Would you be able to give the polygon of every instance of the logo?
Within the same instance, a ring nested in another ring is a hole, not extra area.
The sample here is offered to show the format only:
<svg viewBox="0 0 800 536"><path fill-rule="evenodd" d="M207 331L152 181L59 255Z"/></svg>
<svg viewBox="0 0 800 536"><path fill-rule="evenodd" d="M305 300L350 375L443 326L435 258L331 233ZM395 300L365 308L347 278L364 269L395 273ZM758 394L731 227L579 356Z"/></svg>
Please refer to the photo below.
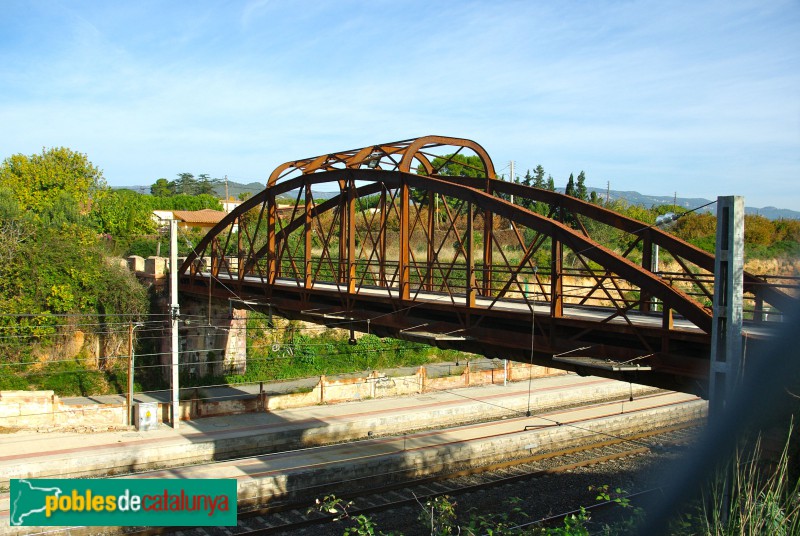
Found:
<svg viewBox="0 0 800 536"><path fill-rule="evenodd" d="M10 525L18 526L235 526L237 518L237 480L228 479L12 479L10 489Z"/></svg>

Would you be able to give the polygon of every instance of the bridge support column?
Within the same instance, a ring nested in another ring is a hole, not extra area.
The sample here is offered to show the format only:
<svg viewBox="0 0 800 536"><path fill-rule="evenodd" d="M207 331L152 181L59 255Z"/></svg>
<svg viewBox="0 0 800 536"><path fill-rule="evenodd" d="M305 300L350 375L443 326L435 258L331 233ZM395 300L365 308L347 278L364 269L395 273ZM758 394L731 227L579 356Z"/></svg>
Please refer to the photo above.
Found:
<svg viewBox="0 0 800 536"><path fill-rule="evenodd" d="M740 196L717 197L717 228L713 314L709 382L709 413L712 418L719 417L740 381L742 372L743 275L744 271L743 253L744 247L744 198Z"/></svg>
<svg viewBox="0 0 800 536"><path fill-rule="evenodd" d="M247 310L231 308L229 304L224 302L208 302L182 297L181 311L189 321L181 323L179 332L181 373L193 376L215 375L227 373L242 374L246 372L246 332ZM202 317L202 321L194 320Z"/></svg>

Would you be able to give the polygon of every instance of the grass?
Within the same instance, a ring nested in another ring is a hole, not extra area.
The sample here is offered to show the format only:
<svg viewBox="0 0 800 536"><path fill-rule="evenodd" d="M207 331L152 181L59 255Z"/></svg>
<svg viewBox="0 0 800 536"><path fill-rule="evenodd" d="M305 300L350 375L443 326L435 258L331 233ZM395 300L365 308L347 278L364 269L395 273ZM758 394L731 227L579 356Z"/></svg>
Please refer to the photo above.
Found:
<svg viewBox="0 0 800 536"><path fill-rule="evenodd" d="M705 501L699 526L702 533L715 536L746 534L767 534L775 536L800 535L800 481L792 482L789 473L789 440L786 444L779 458L773 467L759 460L761 456L760 440L751 452L738 451L730 466L723 469L711 487L709 500ZM726 490L730 491L730 501L725 501Z"/></svg>

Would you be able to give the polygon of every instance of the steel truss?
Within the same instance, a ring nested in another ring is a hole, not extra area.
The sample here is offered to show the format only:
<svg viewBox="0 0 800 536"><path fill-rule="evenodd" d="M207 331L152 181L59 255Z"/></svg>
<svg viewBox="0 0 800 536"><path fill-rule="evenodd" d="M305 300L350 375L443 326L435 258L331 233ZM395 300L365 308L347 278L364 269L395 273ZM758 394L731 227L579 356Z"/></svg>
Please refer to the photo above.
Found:
<svg viewBox="0 0 800 536"><path fill-rule="evenodd" d="M266 189L243 203L207 234L181 267L181 291L199 296L249 300L262 310L278 311L287 316L501 357L630 379L644 383L703 393L707 373L714 257L658 228L569 196L496 179L493 163L484 149L470 140L429 136L284 163L271 174ZM764 327L786 310L794 299L765 279L744 273L750 319ZM451 154L477 156L476 177L440 175ZM653 272L652 251L656 244L673 269ZM602 244L608 235L626 247L621 255ZM317 192L334 190L335 195L321 200Z"/></svg>

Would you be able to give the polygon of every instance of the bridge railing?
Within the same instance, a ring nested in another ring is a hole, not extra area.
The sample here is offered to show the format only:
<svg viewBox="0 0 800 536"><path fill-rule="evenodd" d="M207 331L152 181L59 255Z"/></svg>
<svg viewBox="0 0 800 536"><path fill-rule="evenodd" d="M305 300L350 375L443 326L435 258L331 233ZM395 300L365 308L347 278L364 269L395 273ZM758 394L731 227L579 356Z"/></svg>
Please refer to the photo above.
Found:
<svg viewBox="0 0 800 536"><path fill-rule="evenodd" d="M563 268L560 296L566 305L627 309L641 307L642 298L640 289L621 277L602 270L588 270L580 268ZM531 309L534 303L550 303L553 293L552 274L548 269L519 271L506 266L487 266L477 261L475 268L476 277L472 286L482 289L479 298L495 298L528 304ZM426 259L410 263L410 282L412 298L424 293L449 294L463 302L469 287L465 267L457 265L448 270L433 269ZM382 288L397 293L399 289L399 261L379 259L357 259L355 270L357 281L356 290ZM671 286L678 288L710 309L714 281L713 274L697 273L688 278L684 272L658 272L659 276ZM309 269L315 275L311 287L318 283L342 287L342 272L347 270L346 263L312 256ZM780 311L759 302L756 295L748 293L745 297L744 313L745 320L762 321L780 321L784 318ZM800 298L800 276L759 275L765 284ZM301 280L305 269L305 257L287 255L282 258L278 278ZM238 279L242 261L238 256L226 255L216 259L217 274L223 275L227 281ZM657 298L649 297L649 311L658 312L662 306ZM267 269L266 262L260 261L254 267L251 277ZM210 256L195 261L206 270L213 264ZM483 285L484 276L491 281L487 292ZM504 288L513 277L515 284L509 288Z"/></svg>

